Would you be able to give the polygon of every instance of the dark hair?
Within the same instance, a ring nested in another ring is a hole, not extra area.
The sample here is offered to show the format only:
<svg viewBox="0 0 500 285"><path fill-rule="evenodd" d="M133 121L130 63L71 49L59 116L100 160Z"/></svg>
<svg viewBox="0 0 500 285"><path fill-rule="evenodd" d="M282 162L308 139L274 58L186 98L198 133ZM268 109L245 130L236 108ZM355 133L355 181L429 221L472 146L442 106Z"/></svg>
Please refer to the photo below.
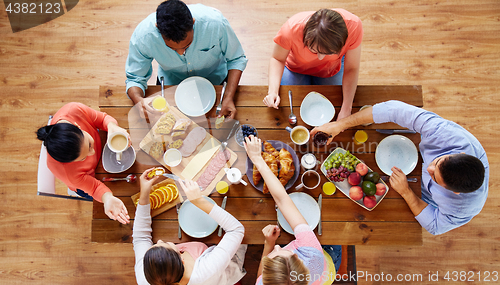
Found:
<svg viewBox="0 0 500 285"><path fill-rule="evenodd" d="M179 283L184 274L184 266L179 253L173 249L167 248L160 246L152 246L146 253L143 260L144 273L147 281L152 285L166 285Z"/></svg>
<svg viewBox="0 0 500 285"><path fill-rule="evenodd" d="M181 1L177 0L169 0L162 3L157 7L156 14L157 27L162 35L168 40L171 40L177 43L187 38L187 33L193 29L193 18L191 13L189 9L186 4Z"/></svg>
<svg viewBox="0 0 500 285"><path fill-rule="evenodd" d="M339 54L344 46L348 36L348 31L344 20L339 13L330 9L320 9L311 16L304 27L303 36L303 41L304 45L311 48L315 48L318 53L325 54Z"/></svg>
<svg viewBox="0 0 500 285"><path fill-rule="evenodd" d="M447 189L460 193L469 193L478 189L483 183L485 175L485 169L483 163L477 158L473 156L465 154L455 154L444 158L443 162L439 164L439 170Z"/></svg>
<svg viewBox="0 0 500 285"><path fill-rule="evenodd" d="M69 123L57 123L57 124L45 126L37 130L37 138L42 141L46 148L49 155L55 160L63 163L72 162L80 156L81 148L84 138L83 132L77 127Z"/></svg>

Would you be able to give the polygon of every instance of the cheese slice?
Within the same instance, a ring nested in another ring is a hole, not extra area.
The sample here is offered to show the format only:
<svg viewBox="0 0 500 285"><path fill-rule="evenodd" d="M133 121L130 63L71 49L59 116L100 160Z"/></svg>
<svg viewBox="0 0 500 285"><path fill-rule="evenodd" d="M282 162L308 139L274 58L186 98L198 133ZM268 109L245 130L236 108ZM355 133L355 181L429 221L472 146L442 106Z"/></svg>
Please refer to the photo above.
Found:
<svg viewBox="0 0 500 285"><path fill-rule="evenodd" d="M219 148L220 144L215 138L211 137L211 139L207 141L200 151L195 155L184 169L180 175L183 179L188 180L192 180L196 176L212 157Z"/></svg>

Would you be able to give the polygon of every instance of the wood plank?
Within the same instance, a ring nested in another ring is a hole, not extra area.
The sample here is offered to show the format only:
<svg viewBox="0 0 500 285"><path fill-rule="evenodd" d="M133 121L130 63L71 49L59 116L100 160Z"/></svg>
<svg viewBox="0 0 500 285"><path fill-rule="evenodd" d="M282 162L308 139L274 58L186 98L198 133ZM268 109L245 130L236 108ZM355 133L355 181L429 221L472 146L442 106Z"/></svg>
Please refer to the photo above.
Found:
<svg viewBox="0 0 500 285"><path fill-rule="evenodd" d="M359 85L356 90L353 106L358 108L367 105L372 105L376 102L382 102L390 100L401 100L409 104L416 106L423 106L422 93L422 86L418 85L373 85L369 86ZM289 107L288 90L291 90L293 94L293 102L294 106L299 107L302 101L309 92L314 91L318 92L329 98L334 106L340 106L342 103L342 91L341 86L288 86L281 86L279 91L281 99L280 107ZM235 105L238 107L263 107L262 99L267 92L267 86L255 86L239 85L235 95ZM132 103L125 92L125 86L100 86L99 93L99 107L109 107L124 106L131 107ZM165 86L165 95L170 105L175 105L174 97L176 86ZM161 91L161 86L148 86L146 93L147 97L153 95ZM216 94L220 94L221 86L215 86Z"/></svg>
<svg viewBox="0 0 500 285"><path fill-rule="evenodd" d="M317 237L322 244L375 245L391 245L420 246L422 243L422 229L418 222L323 222L323 235ZM132 232L133 222L127 225L122 225L117 222L109 220L92 220L92 242L123 243L128 243L132 242ZM159 239L180 242L186 242L194 240L183 233L182 239L178 239L177 235L178 221L166 220L154 221L152 226L153 232L153 241L155 242ZM245 236L242 243L247 244L262 244L264 240L261 231L271 221L241 221L245 228ZM287 244L295 238L293 236L283 231L281 235L277 240L277 244ZM219 242L221 238L215 233L205 238L197 240L202 242L214 244Z"/></svg>
<svg viewBox="0 0 500 285"><path fill-rule="evenodd" d="M325 197L323 200L323 206L322 217L323 221L345 221L349 222L360 221L387 221L390 216L390 221L399 222L411 222L415 221L414 216L401 198L397 199L385 199L372 211L368 211L357 205L347 198L333 199L329 199ZM233 215L240 221L249 220L270 220L275 221L277 216L274 200L269 196L265 198L227 198L226 210ZM153 223L163 220L177 220L178 216L175 209L170 209L165 212L153 218ZM93 219L107 219L102 204L94 201L93 214ZM120 197L125 204L128 210L131 219L135 219L135 207L130 199L126 197ZM220 205L222 201L222 197L212 197L215 202Z"/></svg>

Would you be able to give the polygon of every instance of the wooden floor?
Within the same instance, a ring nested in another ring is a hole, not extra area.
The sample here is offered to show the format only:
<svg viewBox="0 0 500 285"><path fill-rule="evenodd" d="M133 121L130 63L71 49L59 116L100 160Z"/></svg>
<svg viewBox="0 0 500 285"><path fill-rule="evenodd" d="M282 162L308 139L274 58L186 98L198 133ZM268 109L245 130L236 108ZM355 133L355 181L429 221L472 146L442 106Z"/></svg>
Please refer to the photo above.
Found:
<svg viewBox="0 0 500 285"><path fill-rule="evenodd" d="M425 232L423 247L394 247L356 246L357 269L373 279L361 277L358 284L387 284L378 278L391 274L394 280L400 274L421 274L423 281L405 284L428 284L428 274L438 272L441 282L447 271L468 272L466 277L478 284L479 271L484 278L486 271L499 271L500 234L498 228L500 205L499 185L500 150L497 136L499 131L500 35L500 2L496 0L427 0L331 1L201 0L203 4L216 7L227 17L243 45L249 60L241 81L242 85L267 84L267 70L273 37L287 18L300 11L313 10L334 5L355 13L363 20L364 34L359 84L417 84L423 86L424 106L446 118L456 121L478 137L486 150L490 164L490 195L482 212L468 224L444 235L435 237ZM35 131L46 122L47 118L67 102L78 101L98 108L98 85L124 85L124 69L130 37L136 25L155 10L160 1L108 1L80 0L77 6L65 15L45 24L13 34L4 5L0 4L0 199L0 284L124 284L135 284L132 244L95 244L90 242L91 203L72 201L36 196L36 174L40 142L36 140Z"/></svg>

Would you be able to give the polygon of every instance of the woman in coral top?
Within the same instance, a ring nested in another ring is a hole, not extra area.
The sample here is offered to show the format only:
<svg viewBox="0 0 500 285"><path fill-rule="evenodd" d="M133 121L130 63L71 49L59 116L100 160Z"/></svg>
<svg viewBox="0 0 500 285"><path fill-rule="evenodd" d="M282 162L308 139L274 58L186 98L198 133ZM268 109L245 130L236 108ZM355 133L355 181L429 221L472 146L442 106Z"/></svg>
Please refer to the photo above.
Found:
<svg viewBox="0 0 500 285"><path fill-rule="evenodd" d="M54 116L50 125L40 128L37 132L37 138L42 140L47 149L47 166L55 176L66 184L69 188L84 198L92 198L104 204L105 213L112 219L125 224L130 222L128 212L122 201L114 196L110 189L100 181L95 178L95 169L101 157L102 147L98 129L106 131L110 134L114 132L128 132L117 125L117 120L103 112L96 111L83 104L74 102L64 105Z"/></svg>
<svg viewBox="0 0 500 285"><path fill-rule="evenodd" d="M301 12L291 17L282 27L274 39L275 44L269 67L269 85L268 94L263 101L265 105L278 109L280 98L278 93L280 85L342 85L343 101L337 120L350 116L355 92L357 87L363 31L360 19L352 13L342 9L322 9L315 12Z"/></svg>

